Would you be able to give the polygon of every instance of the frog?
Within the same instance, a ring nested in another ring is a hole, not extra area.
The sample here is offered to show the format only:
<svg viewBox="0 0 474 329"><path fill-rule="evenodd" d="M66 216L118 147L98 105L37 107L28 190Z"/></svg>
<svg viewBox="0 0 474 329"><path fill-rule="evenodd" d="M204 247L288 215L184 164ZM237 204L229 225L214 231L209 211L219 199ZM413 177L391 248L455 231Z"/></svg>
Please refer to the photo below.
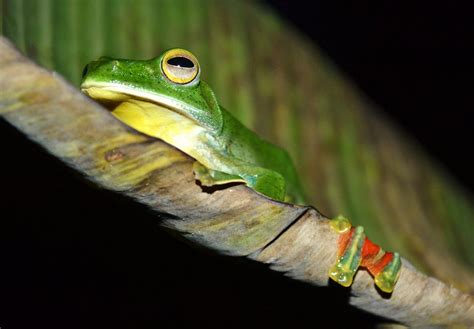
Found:
<svg viewBox="0 0 474 329"><path fill-rule="evenodd" d="M274 200L300 203L304 202L302 188L288 152L264 140L244 125L221 106L209 85L200 79L201 70L197 58L189 51L180 48L167 51L157 58L142 61L118 59L104 57L87 65L84 70L81 88L83 92L99 102L119 105L113 109L112 114L127 125L142 133L162 140L174 146L195 159L193 170L197 180L204 186L210 186L242 182L255 191Z"/></svg>
<svg viewBox="0 0 474 329"><path fill-rule="evenodd" d="M186 49L172 48L149 60L122 59L102 56L86 65L83 71L81 86L81 91L110 110L111 114L126 125L141 133L161 140L175 147L193 158L193 172L196 180L203 186L214 186L241 183L263 196L272 200L300 205L305 205L305 194L294 164L287 151L265 140L238 120L220 104L214 92L208 84L201 79L201 67L195 55ZM359 230L348 239L345 224L332 226L343 227L340 231L342 237L346 237L343 250L338 253L338 258L329 275L335 281L346 286L351 283L356 270L363 262L362 252L364 247L365 236ZM396 274L388 274L391 283L387 285L384 279L384 290L391 291ZM388 272L381 270L382 274L386 276ZM356 261L347 262L349 258ZM336 223L342 223L336 219Z"/></svg>

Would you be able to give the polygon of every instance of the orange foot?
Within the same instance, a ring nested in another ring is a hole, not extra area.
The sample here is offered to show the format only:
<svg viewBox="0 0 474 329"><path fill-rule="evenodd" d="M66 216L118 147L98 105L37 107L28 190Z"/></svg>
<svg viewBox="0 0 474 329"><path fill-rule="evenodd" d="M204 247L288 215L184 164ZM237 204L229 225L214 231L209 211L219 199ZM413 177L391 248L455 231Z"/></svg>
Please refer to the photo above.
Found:
<svg viewBox="0 0 474 329"><path fill-rule="evenodd" d="M332 220L332 227L340 233L339 246L336 262L329 271L329 277L340 284L346 287L350 286L353 282L353 278L359 266L365 267L374 277L375 284L383 291L388 293L392 292L399 276L401 265L401 260L398 253L386 252L379 246L370 241L365 235L364 230L362 226L352 227L348 219L342 216L339 216Z"/></svg>

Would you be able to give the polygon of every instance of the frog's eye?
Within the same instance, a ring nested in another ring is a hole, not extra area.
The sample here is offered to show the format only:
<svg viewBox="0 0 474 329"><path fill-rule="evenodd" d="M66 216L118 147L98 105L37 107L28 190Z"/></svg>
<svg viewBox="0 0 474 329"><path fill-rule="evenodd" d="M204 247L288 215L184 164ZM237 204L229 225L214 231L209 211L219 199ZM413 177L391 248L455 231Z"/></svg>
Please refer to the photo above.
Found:
<svg viewBox="0 0 474 329"><path fill-rule="evenodd" d="M161 65L164 75L172 82L178 84L187 84L197 80L199 72L199 64L195 56L191 53L183 49L172 49L167 52L163 57Z"/></svg>

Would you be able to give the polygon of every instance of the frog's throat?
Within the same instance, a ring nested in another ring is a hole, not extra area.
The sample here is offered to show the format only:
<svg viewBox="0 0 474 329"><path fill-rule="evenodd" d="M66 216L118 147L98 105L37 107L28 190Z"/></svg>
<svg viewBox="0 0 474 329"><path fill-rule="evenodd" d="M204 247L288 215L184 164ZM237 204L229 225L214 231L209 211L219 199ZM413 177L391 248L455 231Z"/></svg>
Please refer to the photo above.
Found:
<svg viewBox="0 0 474 329"><path fill-rule="evenodd" d="M208 159L213 157L204 152L208 147L202 146L209 140L207 130L189 117L167 106L156 103L144 97L136 96L137 93L130 95L123 93L123 90L118 91L107 88L92 86L86 86L83 83L82 88L83 92L110 109L113 116L128 126L136 130L149 136L161 139L179 149L209 168L215 168Z"/></svg>
<svg viewBox="0 0 474 329"><path fill-rule="evenodd" d="M142 90L128 87L124 85L111 83L91 82L86 81L81 86L81 91L93 99L107 107L112 111L121 103L133 99L140 100L157 104L188 118L199 124L189 113L194 111L198 112L198 109L192 108L190 105L175 99L164 95L152 93Z"/></svg>

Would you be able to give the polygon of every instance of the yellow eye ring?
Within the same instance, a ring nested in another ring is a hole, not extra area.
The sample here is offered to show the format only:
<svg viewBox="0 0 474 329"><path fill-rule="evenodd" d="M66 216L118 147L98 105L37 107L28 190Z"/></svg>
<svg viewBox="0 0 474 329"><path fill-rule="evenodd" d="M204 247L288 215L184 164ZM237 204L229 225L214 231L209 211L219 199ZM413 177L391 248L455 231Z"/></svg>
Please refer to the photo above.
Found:
<svg viewBox="0 0 474 329"><path fill-rule="evenodd" d="M162 58L161 67L163 72L167 79L174 83L179 84L186 84L190 83L195 80L198 76L200 69L199 64L196 57L190 52L186 50L177 48L178 49L172 49L166 52Z"/></svg>

